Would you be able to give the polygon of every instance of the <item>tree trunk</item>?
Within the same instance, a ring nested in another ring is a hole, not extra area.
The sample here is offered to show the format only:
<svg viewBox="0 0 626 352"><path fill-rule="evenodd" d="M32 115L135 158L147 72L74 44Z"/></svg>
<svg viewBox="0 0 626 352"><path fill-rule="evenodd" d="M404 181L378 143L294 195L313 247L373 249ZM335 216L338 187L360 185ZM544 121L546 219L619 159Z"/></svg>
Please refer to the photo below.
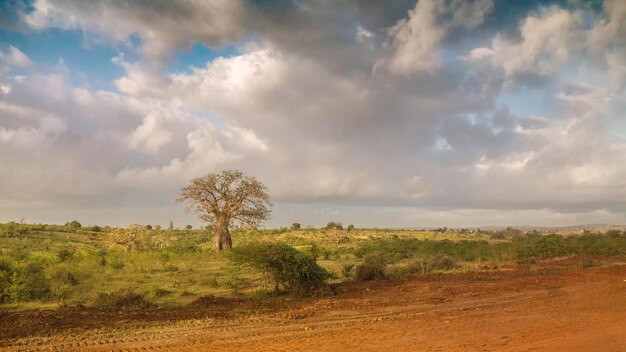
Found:
<svg viewBox="0 0 626 352"><path fill-rule="evenodd" d="M213 239L212 250L214 252L218 252L223 250L227 250L232 248L232 240L229 231L229 224L227 220L221 219L217 219L215 227L215 231Z"/></svg>

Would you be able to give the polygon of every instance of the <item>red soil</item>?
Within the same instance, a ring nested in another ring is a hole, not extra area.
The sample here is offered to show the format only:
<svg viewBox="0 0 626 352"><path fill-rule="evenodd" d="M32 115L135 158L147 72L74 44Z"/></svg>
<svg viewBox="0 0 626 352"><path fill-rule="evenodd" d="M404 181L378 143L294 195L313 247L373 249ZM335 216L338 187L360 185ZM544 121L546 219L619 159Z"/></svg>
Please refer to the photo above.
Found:
<svg viewBox="0 0 626 352"><path fill-rule="evenodd" d="M52 311L0 312L0 350L40 351L44 350L75 351L335 351L570 351L626 351L626 264L582 269L578 262L571 260L543 263L534 268L519 266L481 272L427 275L403 281L386 281L347 284L339 287L337 295L328 298L300 300L279 299L257 300L203 299L188 308L111 311L75 307Z"/></svg>

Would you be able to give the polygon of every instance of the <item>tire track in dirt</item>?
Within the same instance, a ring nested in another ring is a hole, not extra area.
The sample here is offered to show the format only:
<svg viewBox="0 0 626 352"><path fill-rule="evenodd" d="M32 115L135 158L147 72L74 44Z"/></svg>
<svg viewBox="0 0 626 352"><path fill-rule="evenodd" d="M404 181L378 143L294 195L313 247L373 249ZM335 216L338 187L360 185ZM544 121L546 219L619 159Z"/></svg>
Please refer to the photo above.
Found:
<svg viewBox="0 0 626 352"><path fill-rule="evenodd" d="M620 334L626 330L626 265L607 268L556 270L526 274L494 272L480 276L465 274L411 280L401 283L380 283L358 284L335 297L312 301L299 308L290 308L276 312L226 319L193 319L176 322L159 322L151 325L125 326L84 331L68 331L48 337L31 337L7 341L0 351L189 351L263 350L286 351L311 350L384 350L391 351L420 350L433 351L463 351L467 350L500 351L564 350L557 347L573 341L582 346L603 347L602 351L626 351L626 335L620 342ZM578 351L573 344L569 351Z"/></svg>

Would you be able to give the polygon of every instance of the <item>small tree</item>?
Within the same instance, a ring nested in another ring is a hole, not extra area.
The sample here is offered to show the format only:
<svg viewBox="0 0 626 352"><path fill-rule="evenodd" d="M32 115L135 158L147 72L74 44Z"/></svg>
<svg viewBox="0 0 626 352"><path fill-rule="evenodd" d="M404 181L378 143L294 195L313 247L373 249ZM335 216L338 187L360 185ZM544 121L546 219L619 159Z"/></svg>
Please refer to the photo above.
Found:
<svg viewBox="0 0 626 352"><path fill-rule="evenodd" d="M331 221L326 225L326 229L329 230L337 229L338 230L343 230L343 227L341 222L335 222Z"/></svg>
<svg viewBox="0 0 626 352"><path fill-rule="evenodd" d="M284 243L251 243L236 248L228 254L228 258L236 264L248 266L261 271L268 283L274 286L274 291L278 292L281 288L288 292L298 295L309 296L324 293L327 288L326 281L332 277L330 273L318 265L314 256L303 253Z"/></svg>
<svg viewBox="0 0 626 352"><path fill-rule="evenodd" d="M291 227L292 230L300 230L301 228L301 224L299 223L293 223Z"/></svg>
<svg viewBox="0 0 626 352"><path fill-rule="evenodd" d="M74 220L70 222L67 222L64 226L75 228L80 228L82 227L81 223L75 220Z"/></svg>
<svg viewBox="0 0 626 352"><path fill-rule="evenodd" d="M11 296L11 286L13 282L14 278L14 270L12 266L8 262L4 261L0 261L0 304L4 303L10 300Z"/></svg>
<svg viewBox="0 0 626 352"><path fill-rule="evenodd" d="M202 177L193 179L189 185L182 189L181 194L177 200L188 203L186 210L197 214L201 220L208 222L214 226L214 234L212 248L214 252L232 248L232 242L229 227L237 224L242 225L257 226L263 221L268 219L271 213L267 187L253 177L244 175L241 171L233 170L228 170L217 174L212 173Z"/></svg>
<svg viewBox="0 0 626 352"><path fill-rule="evenodd" d="M133 248L140 249L145 247L145 243L146 237L148 230L142 225L133 224L125 228L117 228L111 231L108 235L111 240L116 243L124 246L127 251L131 251Z"/></svg>

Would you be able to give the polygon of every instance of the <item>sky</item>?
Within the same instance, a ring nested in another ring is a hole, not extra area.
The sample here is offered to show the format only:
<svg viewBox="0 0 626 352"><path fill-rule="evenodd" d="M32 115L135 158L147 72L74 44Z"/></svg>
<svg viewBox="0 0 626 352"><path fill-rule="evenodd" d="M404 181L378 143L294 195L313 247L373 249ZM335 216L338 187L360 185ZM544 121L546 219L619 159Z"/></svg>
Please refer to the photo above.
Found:
<svg viewBox="0 0 626 352"><path fill-rule="evenodd" d="M517 225L553 226L598 223L626 224L626 1L399 0L384 2L369 0L330 1L158 0L0 0L0 222L63 223L75 219L85 224L114 225L149 224L201 225L175 198L192 178L228 169L239 169L267 184L274 207L268 227L289 226L292 222L320 226L332 220L361 227L403 227Z"/></svg>

